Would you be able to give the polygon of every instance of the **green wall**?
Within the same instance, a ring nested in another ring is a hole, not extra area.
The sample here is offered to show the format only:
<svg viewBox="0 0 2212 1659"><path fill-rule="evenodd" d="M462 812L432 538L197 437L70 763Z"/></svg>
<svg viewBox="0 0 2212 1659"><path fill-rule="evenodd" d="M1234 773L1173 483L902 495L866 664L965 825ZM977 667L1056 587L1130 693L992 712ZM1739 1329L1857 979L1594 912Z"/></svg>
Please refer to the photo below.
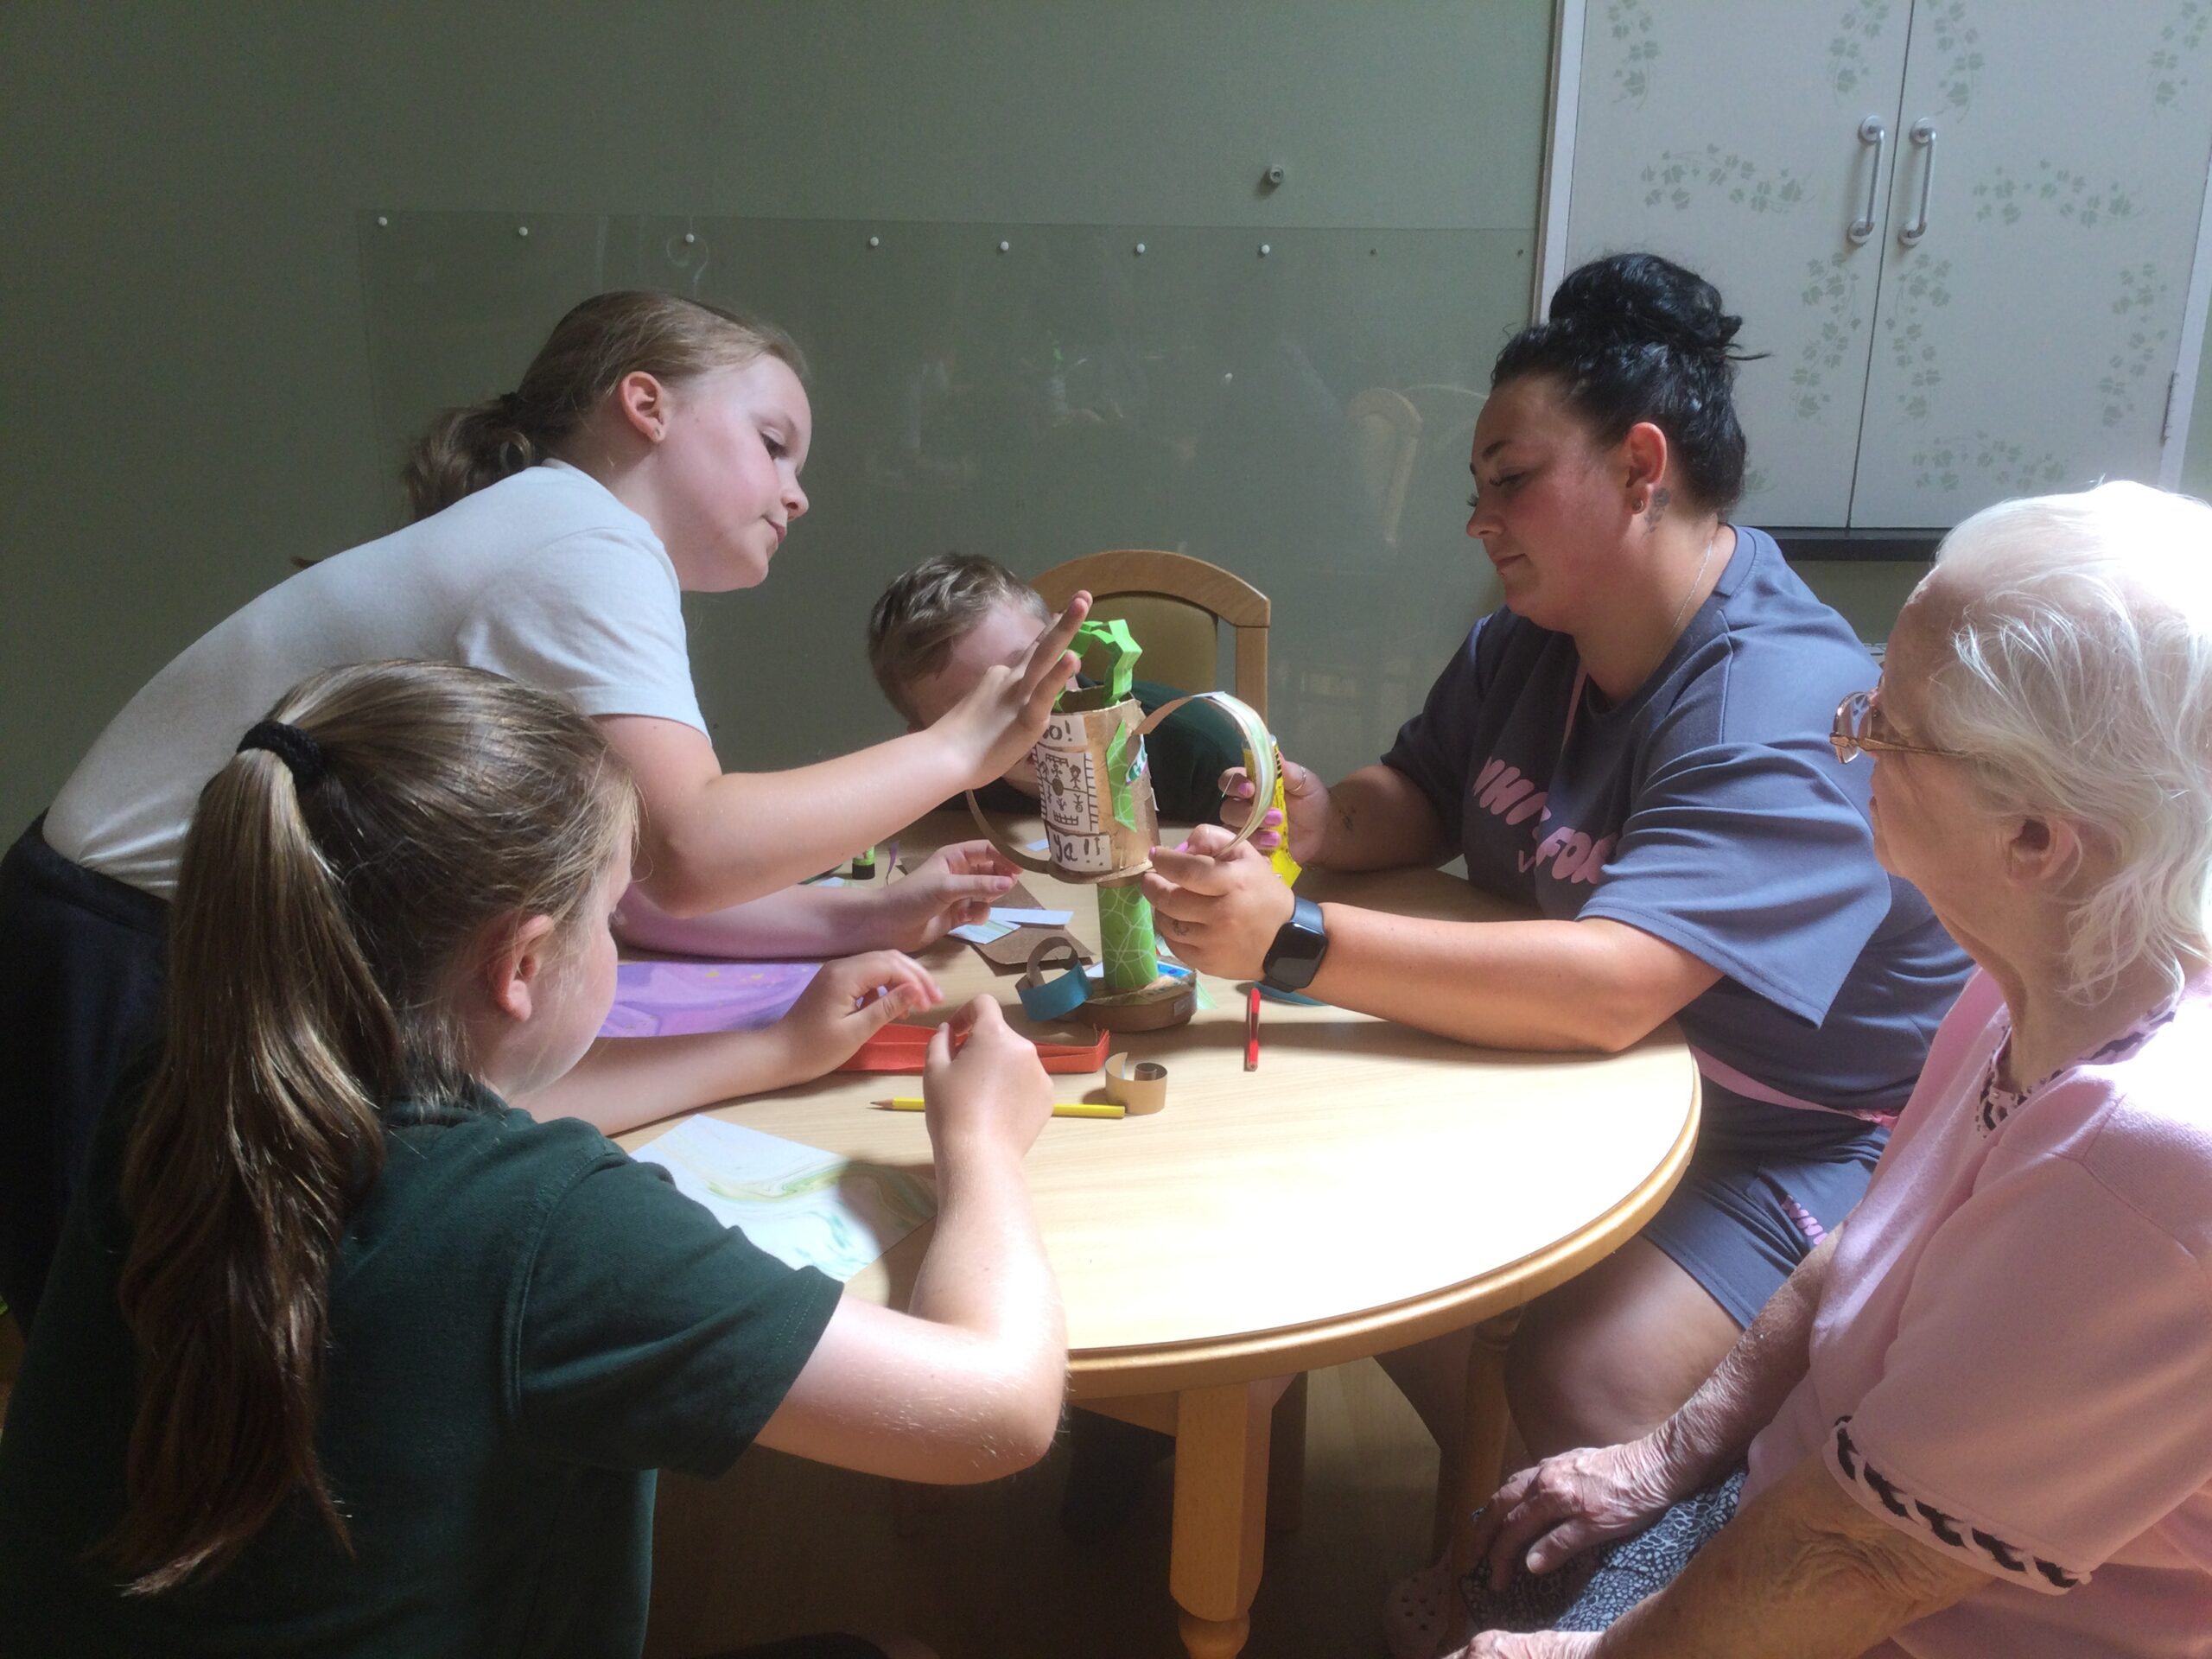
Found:
<svg viewBox="0 0 2212 1659"><path fill-rule="evenodd" d="M1549 30L1548 0L1399 3L912 4L876 0L756 4L383 3L374 6L17 1L0 10L0 194L11 211L0 248L0 494L10 508L0 588L0 823L19 823L46 802L105 721L170 654L307 556L334 550L397 523L396 445L376 407L376 353L360 231L365 214L646 215L1059 226L1151 225L1269 233L1362 229L1525 238L1534 227ZM714 647L772 633L796 659L835 664L834 683L769 703L722 671L702 675L728 764L782 765L880 735L884 719L859 677L853 615L883 567L931 550L840 541L826 501L791 548L850 583L799 575L694 607L696 638ZM1430 480L1414 504L1441 638L1493 591L1456 536L1456 500ZM1870 637L1880 637L1916 567L1827 565L1806 573ZM2212 377L2188 474L2194 488L2212 485ZM1469 306L1508 315L1522 299L1496 274ZM1428 665L1420 642L1390 669L1416 693ZM1373 737L1371 711L1324 743L1352 751ZM1226 501L1262 487L1228 467L1210 486ZM1281 192L1256 188L1272 161L1291 171ZM1484 339L1453 349L1483 361Z"/></svg>
<svg viewBox="0 0 2212 1659"><path fill-rule="evenodd" d="M17 823L41 807L101 726L148 675L207 626L288 572L293 556L333 551L397 523L396 461L375 416L358 216L367 213L667 213L791 219L1525 232L1534 224L1550 17L1547 0L1481 0L1375 8L1325 3L905 5L887 0L747 4L63 4L17 3L0 10L0 189L12 211L0 253L8 348L0 357L0 492L10 507L0 622L0 823ZM828 715L802 696L721 740L726 765L780 764L880 734L846 613L809 619L842 671ZM738 634L766 591L708 601L693 626ZM801 531L791 550L830 562L844 551ZM1281 191L1256 188L1272 161L1291 169Z"/></svg>

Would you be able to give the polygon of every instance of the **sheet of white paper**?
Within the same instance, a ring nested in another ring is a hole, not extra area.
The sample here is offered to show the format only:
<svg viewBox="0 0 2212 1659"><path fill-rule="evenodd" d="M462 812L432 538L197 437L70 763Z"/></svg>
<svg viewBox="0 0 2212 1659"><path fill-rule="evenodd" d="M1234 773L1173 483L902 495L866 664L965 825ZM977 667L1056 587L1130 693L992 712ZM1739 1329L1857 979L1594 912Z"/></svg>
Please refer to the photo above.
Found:
<svg viewBox="0 0 2212 1659"><path fill-rule="evenodd" d="M751 1243L793 1267L812 1266L842 1281L849 1280L935 1213L932 1182L903 1170L862 1163L713 1117L694 1116L639 1149L636 1157L667 1168L679 1190L704 1205L727 1225L740 1228Z"/></svg>
<svg viewBox="0 0 2212 1659"><path fill-rule="evenodd" d="M993 906L989 912L991 921L1016 926L1028 925L1048 926L1065 926L1071 921L1073 912L1069 910Z"/></svg>
<svg viewBox="0 0 2212 1659"><path fill-rule="evenodd" d="M950 937L980 944L988 944L1016 931L1019 925L1012 921L1001 921L995 914L992 919L983 922L967 925L949 930Z"/></svg>

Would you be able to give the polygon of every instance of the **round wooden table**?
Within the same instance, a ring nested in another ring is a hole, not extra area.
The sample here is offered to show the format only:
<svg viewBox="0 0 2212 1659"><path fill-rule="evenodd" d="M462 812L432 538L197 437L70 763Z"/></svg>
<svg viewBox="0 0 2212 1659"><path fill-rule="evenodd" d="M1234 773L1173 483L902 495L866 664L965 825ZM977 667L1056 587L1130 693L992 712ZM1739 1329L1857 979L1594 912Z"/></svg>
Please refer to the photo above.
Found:
<svg viewBox="0 0 2212 1659"><path fill-rule="evenodd" d="M1301 1374L1469 1325L1519 1306L1601 1258L1638 1230L1678 1181L1696 1136L1700 1095L1694 1063L1671 1026L1619 1056L1573 1056L1480 1050L1342 1009L1262 1002L1260 1065L1243 1070L1245 998L1241 985L1206 979L1211 1004L1179 1031L1115 1039L1112 1046L1168 1066L1167 1108L1154 1116L1050 1121L1027 1161L1038 1217L1067 1310L1073 1401L1176 1436L1171 1580L1186 1648L1198 1659L1225 1659L1243 1648L1264 1551L1271 1442L1294 1494L1303 1428ZM912 1167L931 1160L922 1115L874 1109L872 1103L920 1090L915 1078L838 1073L803 1089L716 1109L733 1121L861 1160ZM1300 893L1411 914L1482 920L1507 913L1440 871L1307 876ZM946 940L922 957L956 1002L988 989L1019 1014L1013 985L965 944ZM925 1227L851 1282L855 1293L901 1305L927 1242ZM1024 880L1043 905L1075 912L1071 931L1096 945L1094 891L1033 875ZM960 820L939 817L904 838L908 855L965 833ZM1502 1393L1495 1370L1471 1379L1471 1399L1502 1424ZM1102 1077L1055 1077L1056 1099L1104 1099ZM666 1128L663 1124L622 1138L632 1149Z"/></svg>

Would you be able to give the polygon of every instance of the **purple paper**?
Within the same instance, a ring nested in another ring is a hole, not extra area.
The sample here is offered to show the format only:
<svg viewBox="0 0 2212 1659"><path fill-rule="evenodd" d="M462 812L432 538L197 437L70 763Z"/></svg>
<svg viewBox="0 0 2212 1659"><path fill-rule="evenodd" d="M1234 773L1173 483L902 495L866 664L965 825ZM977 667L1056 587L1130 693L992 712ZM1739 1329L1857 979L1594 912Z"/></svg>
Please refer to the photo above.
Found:
<svg viewBox="0 0 2212 1659"><path fill-rule="evenodd" d="M756 1029L773 1023L789 1011L821 966L812 963L711 963L694 961L636 961L620 963L615 999L600 1034L605 1037L636 1037Z"/></svg>

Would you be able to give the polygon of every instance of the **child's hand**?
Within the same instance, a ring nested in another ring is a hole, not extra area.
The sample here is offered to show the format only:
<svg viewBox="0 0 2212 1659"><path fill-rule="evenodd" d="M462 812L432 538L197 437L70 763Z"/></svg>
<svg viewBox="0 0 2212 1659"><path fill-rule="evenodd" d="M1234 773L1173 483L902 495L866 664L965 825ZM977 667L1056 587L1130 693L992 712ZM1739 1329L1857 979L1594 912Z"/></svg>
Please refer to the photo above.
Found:
<svg viewBox="0 0 2212 1659"><path fill-rule="evenodd" d="M931 1140L941 1156L987 1148L1020 1156L1028 1151L1052 1111L1051 1086L1033 1045L1007 1027L997 1001L980 995L960 1010L954 1023L966 1029L966 1041L956 1056L950 1043L954 1024L940 1025L931 1041L923 1080Z"/></svg>
<svg viewBox="0 0 2212 1659"><path fill-rule="evenodd" d="M1319 866L1325 835L1331 792L1317 773L1301 765L1286 760L1283 763L1285 803L1289 819L1289 851L1301 866ZM1233 828L1240 828L1249 811L1255 785L1243 767L1230 768L1221 775L1218 785L1224 798L1221 820ZM1271 809L1249 843L1263 854L1272 854L1281 843L1281 817Z"/></svg>
<svg viewBox="0 0 2212 1659"><path fill-rule="evenodd" d="M915 952L934 943L952 928L987 920L992 902L1012 887L1016 872L985 840L976 840L944 846L903 877L893 880L881 892L879 913L883 928L880 936L899 950Z"/></svg>
<svg viewBox="0 0 2212 1659"><path fill-rule="evenodd" d="M1090 607L1090 594L1078 592L1061 615L1046 626L1027 656L1011 666L998 664L989 668L969 692L931 728L954 742L968 772L968 787L978 788L1002 776L1027 754L1041 736L1057 696L1075 673L1080 661L1067 648Z"/></svg>
<svg viewBox="0 0 2212 1659"><path fill-rule="evenodd" d="M943 998L935 981L921 966L897 951L880 950L826 963L776 1027L790 1050L792 1076L806 1080L826 1073L849 1058L872 1034L902 1014L936 1005Z"/></svg>

